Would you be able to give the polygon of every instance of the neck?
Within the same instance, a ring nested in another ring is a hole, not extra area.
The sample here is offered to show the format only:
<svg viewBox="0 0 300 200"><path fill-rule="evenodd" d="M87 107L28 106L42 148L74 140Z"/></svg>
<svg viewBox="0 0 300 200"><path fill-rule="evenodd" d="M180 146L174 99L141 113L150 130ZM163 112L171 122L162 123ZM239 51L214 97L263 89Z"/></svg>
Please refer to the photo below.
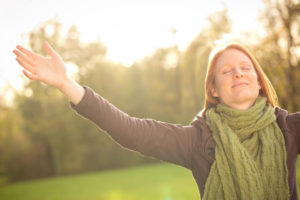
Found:
<svg viewBox="0 0 300 200"><path fill-rule="evenodd" d="M225 104L224 102L224 104L234 109L241 110L247 110L252 107L255 102L255 100L250 100L252 101L237 102L233 102L229 104Z"/></svg>

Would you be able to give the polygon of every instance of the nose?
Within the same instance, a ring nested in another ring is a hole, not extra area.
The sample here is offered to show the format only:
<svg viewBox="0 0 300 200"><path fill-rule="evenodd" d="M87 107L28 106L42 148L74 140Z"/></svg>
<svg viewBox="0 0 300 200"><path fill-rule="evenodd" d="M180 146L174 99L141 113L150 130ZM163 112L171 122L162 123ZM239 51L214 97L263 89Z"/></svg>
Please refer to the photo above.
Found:
<svg viewBox="0 0 300 200"><path fill-rule="evenodd" d="M239 78L243 77L243 73L241 69L237 68L236 69L235 67L234 72L233 74L234 78Z"/></svg>

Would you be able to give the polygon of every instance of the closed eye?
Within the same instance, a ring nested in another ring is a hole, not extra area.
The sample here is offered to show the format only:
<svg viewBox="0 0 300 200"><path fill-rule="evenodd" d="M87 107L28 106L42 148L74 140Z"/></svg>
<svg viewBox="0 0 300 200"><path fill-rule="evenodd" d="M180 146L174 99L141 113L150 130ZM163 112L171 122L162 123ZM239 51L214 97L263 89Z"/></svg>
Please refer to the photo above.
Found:
<svg viewBox="0 0 300 200"><path fill-rule="evenodd" d="M228 74L232 72L232 70L225 70L227 71L223 71L222 74Z"/></svg>
<svg viewBox="0 0 300 200"><path fill-rule="evenodd" d="M242 66L242 70L249 70L252 69L248 66Z"/></svg>
<svg viewBox="0 0 300 200"><path fill-rule="evenodd" d="M240 68L243 70L251 70L252 67L251 64L250 64L247 62L243 62L241 63L240 64Z"/></svg>

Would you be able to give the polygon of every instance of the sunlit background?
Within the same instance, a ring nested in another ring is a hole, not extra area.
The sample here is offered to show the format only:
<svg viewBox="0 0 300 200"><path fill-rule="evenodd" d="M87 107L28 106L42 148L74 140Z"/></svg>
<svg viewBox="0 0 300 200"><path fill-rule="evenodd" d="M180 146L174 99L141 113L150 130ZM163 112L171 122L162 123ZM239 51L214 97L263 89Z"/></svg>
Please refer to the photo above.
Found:
<svg viewBox="0 0 300 200"><path fill-rule="evenodd" d="M0 36L0 52L1 56L0 75L0 89L4 89L8 85L18 90L22 89L21 69L18 65L12 52L16 45L20 44L28 47L28 33L38 27L42 23L50 19L55 19L62 23L64 30L67 30L71 25L75 25L79 29L81 41L87 41L100 40L107 48L107 57L115 62L120 62L129 67L133 62L153 53L157 48L170 46L176 44L183 50L202 29L206 24L206 17L210 14L222 9L227 8L228 14L232 21L232 27L234 34L238 34L242 32L254 30L259 33L260 25L258 18L259 11L264 7L260 0L243 1L235 0L212 0L208 1L190 0L163 0L165 1L153 0L149 1L145 0L87 0L83 1L55 0L48 1L32 0L12 0L8 1L1 1L0 6L0 25L1 29ZM10 99L13 95L7 91L5 91L6 98Z"/></svg>
<svg viewBox="0 0 300 200"><path fill-rule="evenodd" d="M255 56L276 90L281 107L291 112L300 111L300 0L210 0L206 1L194 0L72 0L2 0L0 4L0 159L0 200L31 199L61 199L150 200L157 199L170 200L199 199L199 191L190 171L178 166L162 162L122 148L106 132L79 116L71 109L67 98L58 90L36 81L30 81L22 73L22 69L18 64L12 51L19 44L40 54L44 54L42 43L46 38L63 58L72 77L82 85L87 85L118 108L132 116L142 118L151 118L166 122L186 125L190 123L203 107L205 96L204 83L209 53L215 45L231 39L242 41ZM300 166L296 166L299 175ZM299 184L300 175L296 179Z"/></svg>

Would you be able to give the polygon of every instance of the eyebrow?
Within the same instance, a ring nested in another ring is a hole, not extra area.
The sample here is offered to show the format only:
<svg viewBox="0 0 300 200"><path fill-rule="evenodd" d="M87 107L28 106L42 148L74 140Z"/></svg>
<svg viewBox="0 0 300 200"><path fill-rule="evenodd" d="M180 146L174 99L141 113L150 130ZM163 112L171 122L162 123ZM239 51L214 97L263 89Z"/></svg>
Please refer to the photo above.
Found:
<svg viewBox="0 0 300 200"><path fill-rule="evenodd" d="M247 61L243 61L239 63L242 64L251 64L249 65L253 64L250 62L250 63Z"/></svg>
<svg viewBox="0 0 300 200"><path fill-rule="evenodd" d="M221 66L218 71L220 71L227 67L231 67L233 65L228 64L224 64L226 65Z"/></svg>
<svg viewBox="0 0 300 200"><path fill-rule="evenodd" d="M247 61L242 61L238 64L247 64L251 65L251 63ZM229 67L233 65L229 64L226 64L222 66L221 66L220 70L221 70L225 67L229 66Z"/></svg>

